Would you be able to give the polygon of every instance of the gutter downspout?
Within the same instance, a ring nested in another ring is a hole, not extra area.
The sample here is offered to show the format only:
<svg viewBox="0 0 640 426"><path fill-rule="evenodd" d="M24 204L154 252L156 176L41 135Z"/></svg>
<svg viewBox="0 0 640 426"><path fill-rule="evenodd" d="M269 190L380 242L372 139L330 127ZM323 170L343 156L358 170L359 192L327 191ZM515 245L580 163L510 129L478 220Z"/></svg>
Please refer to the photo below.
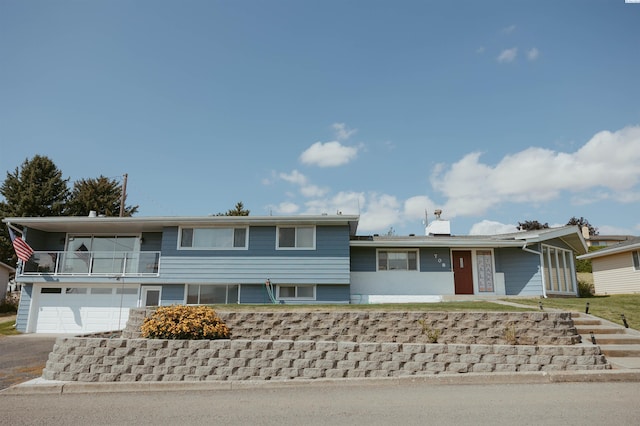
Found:
<svg viewBox="0 0 640 426"><path fill-rule="evenodd" d="M542 289L543 294L543 298L547 299L546 288L545 277L544 270L543 261L540 262L541 267ZM526 241L522 248L522 250L530 253L539 255L541 260L543 260L542 257L542 253L538 251L531 249L527 248L528 243Z"/></svg>

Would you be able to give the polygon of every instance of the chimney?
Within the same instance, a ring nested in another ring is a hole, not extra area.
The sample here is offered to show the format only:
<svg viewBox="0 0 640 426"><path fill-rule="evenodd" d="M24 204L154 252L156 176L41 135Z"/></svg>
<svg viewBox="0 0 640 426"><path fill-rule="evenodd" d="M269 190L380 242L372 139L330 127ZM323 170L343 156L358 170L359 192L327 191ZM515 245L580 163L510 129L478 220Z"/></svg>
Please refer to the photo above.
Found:
<svg viewBox="0 0 640 426"><path fill-rule="evenodd" d="M581 231L582 231L582 235L585 240L588 240L590 237L589 229L588 226L582 226Z"/></svg>

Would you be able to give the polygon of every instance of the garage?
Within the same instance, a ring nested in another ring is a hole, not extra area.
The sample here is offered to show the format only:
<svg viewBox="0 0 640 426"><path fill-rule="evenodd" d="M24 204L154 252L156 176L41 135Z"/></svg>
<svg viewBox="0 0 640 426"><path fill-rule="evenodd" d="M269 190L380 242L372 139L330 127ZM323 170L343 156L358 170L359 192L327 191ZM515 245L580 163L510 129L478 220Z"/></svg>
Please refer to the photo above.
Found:
<svg viewBox="0 0 640 426"><path fill-rule="evenodd" d="M88 333L117 330L124 328L128 319L129 308L137 306L138 298L138 286L67 286L63 287L42 287L37 290L33 308L36 312L36 317L34 331L38 333Z"/></svg>

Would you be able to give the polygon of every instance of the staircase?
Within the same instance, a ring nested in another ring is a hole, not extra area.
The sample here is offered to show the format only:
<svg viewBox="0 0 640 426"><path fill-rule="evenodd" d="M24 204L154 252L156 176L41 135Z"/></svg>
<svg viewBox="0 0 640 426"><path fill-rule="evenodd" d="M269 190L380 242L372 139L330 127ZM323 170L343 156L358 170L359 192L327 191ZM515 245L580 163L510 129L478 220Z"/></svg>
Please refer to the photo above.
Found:
<svg viewBox="0 0 640 426"><path fill-rule="evenodd" d="M627 328L600 318L590 315L582 313L572 313L572 318L577 331L581 336L583 345L593 345L591 332L592 333L596 343L600 347L602 352L614 369L640 369L640 332L636 330Z"/></svg>

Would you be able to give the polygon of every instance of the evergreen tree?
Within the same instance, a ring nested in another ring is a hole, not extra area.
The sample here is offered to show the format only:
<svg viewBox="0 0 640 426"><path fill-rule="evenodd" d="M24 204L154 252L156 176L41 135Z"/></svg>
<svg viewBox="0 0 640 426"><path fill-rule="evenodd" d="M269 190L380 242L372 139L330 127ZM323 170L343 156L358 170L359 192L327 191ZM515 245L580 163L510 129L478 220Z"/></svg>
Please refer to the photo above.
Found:
<svg viewBox="0 0 640 426"><path fill-rule="evenodd" d="M250 212L250 210L245 209L243 203L240 202L236 203L235 208L229 210L225 213L219 213L215 215L217 216L249 216Z"/></svg>
<svg viewBox="0 0 640 426"><path fill-rule="evenodd" d="M21 166L12 173L8 172L5 180L0 187L0 194L5 198L0 203L0 217L32 217L59 216L65 214L65 207L69 196L68 179L62 179L62 173L56 166L51 159L45 156L36 155L30 160L26 158ZM0 231L0 261L14 265L17 259L13 250L6 227Z"/></svg>
<svg viewBox="0 0 640 426"><path fill-rule="evenodd" d="M87 216L91 210L106 216L120 216L120 210L122 191L122 187L116 180L101 176L94 179L82 179L74 183L74 187L67 206L67 214L73 216ZM123 216L131 216L137 212L139 206L126 206L126 203Z"/></svg>

